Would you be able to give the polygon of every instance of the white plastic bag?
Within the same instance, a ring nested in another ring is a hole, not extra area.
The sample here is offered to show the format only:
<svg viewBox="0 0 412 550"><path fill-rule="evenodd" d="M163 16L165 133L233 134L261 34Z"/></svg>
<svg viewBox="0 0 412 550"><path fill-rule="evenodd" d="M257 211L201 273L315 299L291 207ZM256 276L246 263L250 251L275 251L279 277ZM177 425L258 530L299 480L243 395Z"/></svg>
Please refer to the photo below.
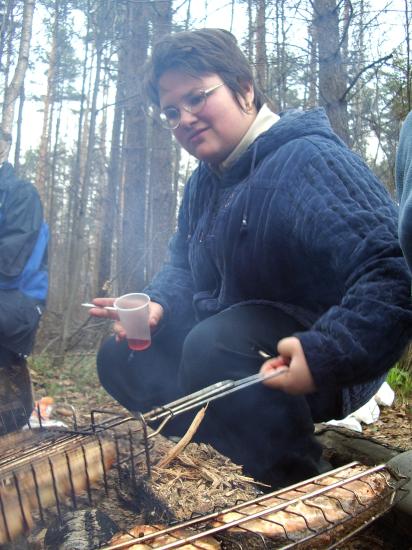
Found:
<svg viewBox="0 0 412 550"><path fill-rule="evenodd" d="M343 419L339 420L332 420L325 423L328 424L342 427L359 432L362 432L362 427L361 423L370 424L377 421L380 415L380 410L379 405L384 406L392 406L395 396L394 392L385 381L372 399L371 399L364 405Z"/></svg>
<svg viewBox="0 0 412 550"><path fill-rule="evenodd" d="M326 424L339 427L344 427L344 428L358 432L362 432L362 428L360 423L352 414L340 420L331 420L327 422L326 423Z"/></svg>
<svg viewBox="0 0 412 550"><path fill-rule="evenodd" d="M384 382L378 391L375 395L375 399L378 404L378 405L385 406L391 406L393 403L395 398L395 394L394 392L387 382Z"/></svg>
<svg viewBox="0 0 412 550"><path fill-rule="evenodd" d="M372 398L364 405L357 410L351 414L360 422L362 422L368 425L373 423L373 422L377 421L380 415L380 410L375 398Z"/></svg>

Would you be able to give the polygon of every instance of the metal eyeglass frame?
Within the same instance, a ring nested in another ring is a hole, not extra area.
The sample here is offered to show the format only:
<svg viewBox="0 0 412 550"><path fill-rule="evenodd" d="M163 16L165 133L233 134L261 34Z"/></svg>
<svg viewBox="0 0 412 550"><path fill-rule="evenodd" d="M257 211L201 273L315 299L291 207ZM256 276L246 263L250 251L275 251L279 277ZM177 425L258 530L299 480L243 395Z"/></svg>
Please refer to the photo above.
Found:
<svg viewBox="0 0 412 550"><path fill-rule="evenodd" d="M220 83L205 90L199 90L192 94L182 101L181 108L192 114L197 114L203 109L210 94L220 87L224 85L224 83ZM181 112L179 108L175 107L167 107L167 108L159 112L158 117L162 126L167 129L174 130L179 127L181 120ZM176 116L169 117L165 112L173 112ZM197 98L198 102L193 104L189 103L193 98Z"/></svg>

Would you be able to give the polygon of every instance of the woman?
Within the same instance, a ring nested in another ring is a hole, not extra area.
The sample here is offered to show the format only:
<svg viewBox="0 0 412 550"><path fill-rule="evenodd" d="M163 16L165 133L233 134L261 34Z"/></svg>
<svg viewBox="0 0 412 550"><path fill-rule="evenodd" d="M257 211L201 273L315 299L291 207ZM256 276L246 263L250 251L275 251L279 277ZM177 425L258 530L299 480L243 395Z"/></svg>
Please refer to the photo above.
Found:
<svg viewBox="0 0 412 550"><path fill-rule="evenodd" d="M313 435L313 422L342 417L366 402L376 391L410 337L412 322L407 271L396 237L396 212L390 197L359 157L352 153L333 132L322 109L290 113L280 117L269 110L255 84L250 67L231 34L214 28L167 35L155 46L146 74L146 91L163 124L169 127L180 144L201 162L186 185L168 261L145 290L152 299L150 315L154 343L147 351L130 354L126 342L108 339L98 354L98 372L104 388L128 409L145 411L215 382L283 368L284 374L211 403L198 436L243 466L247 473L276 487L318 474L322 470L321 449ZM169 430L179 434L189 419L177 416ZM95 305L111 305L113 299L95 299ZM125 337L122 327L117 325L117 340ZM90 312L97 316L110 315L96 308ZM262 364L261 351L272 357Z"/></svg>

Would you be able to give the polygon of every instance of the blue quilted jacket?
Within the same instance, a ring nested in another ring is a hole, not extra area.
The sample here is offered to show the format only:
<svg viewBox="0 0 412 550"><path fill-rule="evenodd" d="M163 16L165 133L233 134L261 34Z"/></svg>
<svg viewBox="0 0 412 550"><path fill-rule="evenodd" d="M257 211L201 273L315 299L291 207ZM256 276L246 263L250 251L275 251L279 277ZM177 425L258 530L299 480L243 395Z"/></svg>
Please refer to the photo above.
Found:
<svg viewBox="0 0 412 550"><path fill-rule="evenodd" d="M404 122L401 131L399 144L396 161L396 183L399 202L399 219L398 226L400 243L412 274L412 112L410 112Z"/></svg>
<svg viewBox="0 0 412 550"><path fill-rule="evenodd" d="M389 194L360 158L355 154L334 134L322 108L305 112L291 112L286 114L264 134L260 135L235 164L221 176L201 162L188 181L179 214L177 230L170 243L170 258L146 290L153 300L163 304L168 322L185 323L194 315L199 320L242 302L271 303L291 313L307 327L307 331L296 334L301 342L316 385L320 390L338 386L343 390L343 416L368 400L383 380L388 369L395 363L412 334L412 312L409 298L410 280L397 238L397 211Z"/></svg>

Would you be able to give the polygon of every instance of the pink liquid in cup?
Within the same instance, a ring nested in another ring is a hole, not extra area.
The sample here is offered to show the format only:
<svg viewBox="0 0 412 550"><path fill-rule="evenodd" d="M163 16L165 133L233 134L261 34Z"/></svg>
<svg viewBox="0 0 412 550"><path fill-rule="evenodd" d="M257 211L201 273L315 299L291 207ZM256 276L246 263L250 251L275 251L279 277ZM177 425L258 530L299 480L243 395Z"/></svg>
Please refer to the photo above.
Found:
<svg viewBox="0 0 412 550"><path fill-rule="evenodd" d="M149 322L149 306L150 300L149 296L143 293L130 293L117 298L113 304L119 316L120 321L126 333L129 348L136 351L141 351L148 348L151 343L151 336Z"/></svg>
<svg viewBox="0 0 412 550"><path fill-rule="evenodd" d="M133 339L127 338L129 348L136 351L141 351L148 348L151 344L151 340Z"/></svg>

